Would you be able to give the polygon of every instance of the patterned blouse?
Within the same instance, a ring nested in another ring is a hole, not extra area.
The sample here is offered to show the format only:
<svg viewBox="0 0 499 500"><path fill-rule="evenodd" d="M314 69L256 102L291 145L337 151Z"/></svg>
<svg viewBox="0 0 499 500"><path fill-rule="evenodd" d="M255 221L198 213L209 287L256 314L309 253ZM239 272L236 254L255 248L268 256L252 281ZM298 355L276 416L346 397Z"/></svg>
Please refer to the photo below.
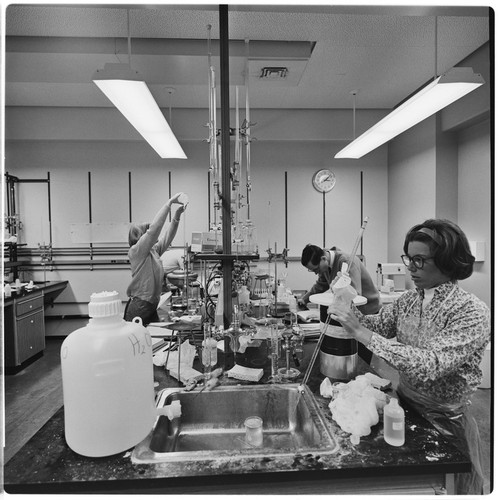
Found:
<svg viewBox="0 0 499 500"><path fill-rule="evenodd" d="M409 290L393 303L385 306L375 315L362 316L358 313L361 323L374 333L367 348L396 368L417 391L444 403L464 403L481 383L482 375L480 364L485 349L490 340L490 312L487 306L474 295L463 290L455 283L449 281L437 287L430 303L423 309L424 290L418 289Z"/></svg>

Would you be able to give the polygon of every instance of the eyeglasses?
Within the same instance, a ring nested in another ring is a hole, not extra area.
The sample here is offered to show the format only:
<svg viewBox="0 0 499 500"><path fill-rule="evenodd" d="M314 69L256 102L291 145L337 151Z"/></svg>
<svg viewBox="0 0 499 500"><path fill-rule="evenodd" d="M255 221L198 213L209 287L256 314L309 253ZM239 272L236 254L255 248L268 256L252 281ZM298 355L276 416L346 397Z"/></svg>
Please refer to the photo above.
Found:
<svg viewBox="0 0 499 500"><path fill-rule="evenodd" d="M413 264L415 268L419 269L423 268L426 261L432 260L432 257L427 257L427 258L417 255L413 257L411 257L407 255L402 255L401 258L403 262L406 267L409 267L411 263Z"/></svg>

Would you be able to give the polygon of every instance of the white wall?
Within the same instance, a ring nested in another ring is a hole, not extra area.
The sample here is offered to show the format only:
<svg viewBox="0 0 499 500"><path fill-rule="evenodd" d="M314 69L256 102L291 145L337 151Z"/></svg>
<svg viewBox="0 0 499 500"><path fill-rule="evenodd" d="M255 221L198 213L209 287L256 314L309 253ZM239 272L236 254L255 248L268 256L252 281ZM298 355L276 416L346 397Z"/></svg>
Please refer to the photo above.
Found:
<svg viewBox="0 0 499 500"><path fill-rule="evenodd" d="M457 132L442 132L436 129L437 119L433 116L397 138L390 144L388 174L389 178L388 255L395 262L399 261L406 231L415 224L423 222L427 218L448 218L458 224L470 240L486 241L486 259L484 263L476 262L473 276L461 283L462 287L475 294L491 307L491 195L490 124L489 119ZM406 278L407 287L413 286L410 279Z"/></svg>
<svg viewBox="0 0 499 500"><path fill-rule="evenodd" d="M363 250L372 274L378 261L386 261L387 183L386 148L381 148L364 160L333 160L334 154L345 144L346 128L350 129L351 113L316 111L280 111L273 118L271 112L254 113L257 124L253 134L259 139L252 143L252 175L251 216L256 226L262 267L268 268L266 249L270 248L281 253L285 245L285 178L287 174L288 198L288 245L291 262L286 270L282 262L278 262L278 274L288 272L288 285L296 289L307 289L313 282L313 277L297 261L305 244L310 242L322 245L322 195L314 190L311 180L314 173L321 168L331 168L337 177L337 183L333 191L326 195L326 246L336 245L350 252L361 224L361 199L360 172L364 179L364 216L371 217L365 235ZM53 248L73 248L82 246L71 241L70 224L77 222L93 222L129 222L129 174L130 172L132 221L146 221L151 219L171 192L184 191L189 194L190 204L184 222L180 225L174 245L181 247L194 231L208 229L208 145L200 139L183 142L188 160L161 160L143 141L66 140L69 134L60 140L35 139L36 129L23 130L18 125L20 120L44 111L15 109L8 115L15 125L17 140L6 141L6 171L21 178L50 178ZM48 311L49 315L83 313L91 292L116 288L124 300L129 277L129 270L100 270L95 266L69 270L57 269L47 274L47 279L68 279L71 285L57 300L58 307ZM25 227L21 238L31 247L48 240L47 204L38 186L36 196L27 196L33 184L19 184L21 218L25 217ZM61 136L64 120L71 120L71 126L88 129L80 122L87 120L87 114L71 116L65 109L58 120L51 109L49 117L54 126L59 122L57 136ZM380 111L361 113L366 126L380 117ZM325 137L333 134L338 140L312 140L311 130L316 130ZM280 138L289 125L287 140ZM335 124L330 130L326 125L328 121ZM34 279L41 279L41 273L37 273Z"/></svg>
<svg viewBox="0 0 499 500"><path fill-rule="evenodd" d="M483 74L487 84L435 117L430 118L360 160L333 160L334 154L351 140L352 115L350 110L253 110L251 119L257 123L252 129L252 193L251 216L256 225L262 266L266 266L266 250L269 246L281 252L285 244L284 178L288 175L288 246L292 260L288 268L288 284L294 289L306 289L314 280L297 261L306 242L322 244L322 196L311 187L312 174L322 168L331 168L337 177L337 186L326 197L326 246L337 245L350 252L361 222L360 173L364 176L363 215L371 217L364 236L363 249L369 270L374 277L376 262L399 262L405 233L414 224L435 216L455 218L472 240L486 241L487 255L485 263L477 264L475 275L462 284L490 304L491 241L490 236L490 123L485 121L490 105L489 49L487 44L464 62ZM180 227L174 245L181 245L193 232L208 228L208 179L207 110L175 109L174 129L187 155L188 160L161 160L113 109L33 108L15 107L5 109L5 170L18 177L46 179L50 171L53 243L55 247L72 247L68 224L75 222L88 222L91 209L92 222L127 222L129 209L128 175L131 175L131 208L133 221L150 220L171 192L186 191L191 201L184 223ZM118 289L124 299L128 270L58 271L47 274L47 279L69 279L70 287L58 298L58 303L85 304L91 292L106 287ZM48 240L48 211L44 184L25 184L20 187L19 205L25 228L24 238L31 247ZM359 135L386 114L385 110L357 110L356 118ZM92 199L89 207L89 171ZM470 129L470 120L481 121ZM285 267L279 264L278 275ZM52 313L61 313L56 306Z"/></svg>
<svg viewBox="0 0 499 500"><path fill-rule="evenodd" d="M388 262L400 262L400 256L403 252L403 246L405 235L410 227L429 218L435 217L436 207L436 175L435 171L436 151L435 139L436 131L436 117L430 117L398 137L391 142L388 149Z"/></svg>
<svg viewBox="0 0 499 500"><path fill-rule="evenodd" d="M491 201L492 183L490 155L490 121L485 121L459 133L458 144L458 180L459 184L458 195L458 223L471 241L485 241L485 261L475 263L473 275L460 284L463 288L473 293L492 307L491 298L492 260L494 256L492 252L491 217L492 202Z"/></svg>

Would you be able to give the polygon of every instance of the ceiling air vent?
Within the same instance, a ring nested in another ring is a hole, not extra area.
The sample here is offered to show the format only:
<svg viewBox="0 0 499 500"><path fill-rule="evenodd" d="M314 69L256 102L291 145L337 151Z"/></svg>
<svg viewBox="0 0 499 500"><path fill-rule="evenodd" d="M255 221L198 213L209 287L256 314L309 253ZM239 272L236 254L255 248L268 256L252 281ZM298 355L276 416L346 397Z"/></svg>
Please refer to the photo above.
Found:
<svg viewBox="0 0 499 500"><path fill-rule="evenodd" d="M273 80L282 79L286 78L288 74L288 67L263 67L261 70L260 79L266 79Z"/></svg>

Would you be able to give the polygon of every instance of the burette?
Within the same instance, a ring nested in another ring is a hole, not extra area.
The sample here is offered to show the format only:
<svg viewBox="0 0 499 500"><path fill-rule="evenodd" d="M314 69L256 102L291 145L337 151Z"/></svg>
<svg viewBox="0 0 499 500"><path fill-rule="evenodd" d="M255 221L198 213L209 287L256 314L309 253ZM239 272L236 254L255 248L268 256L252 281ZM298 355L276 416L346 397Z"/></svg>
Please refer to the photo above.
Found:
<svg viewBox="0 0 499 500"><path fill-rule="evenodd" d="M207 25L208 33L208 56L209 78L209 121L208 125L209 129L209 171L212 177L213 197L214 217L213 221L215 226L217 225L217 212L220 207L219 193L220 195L219 186L218 150L217 137L216 110L216 96L215 73L211 58L211 25Z"/></svg>
<svg viewBox="0 0 499 500"><path fill-rule="evenodd" d="M246 127L245 134L246 156L246 169L247 209L247 218L251 220L250 207L251 178L250 164L251 162L250 151L250 145L251 141L250 136L251 127L250 116L249 93L249 39L245 39L246 57L245 79L246 95Z"/></svg>

